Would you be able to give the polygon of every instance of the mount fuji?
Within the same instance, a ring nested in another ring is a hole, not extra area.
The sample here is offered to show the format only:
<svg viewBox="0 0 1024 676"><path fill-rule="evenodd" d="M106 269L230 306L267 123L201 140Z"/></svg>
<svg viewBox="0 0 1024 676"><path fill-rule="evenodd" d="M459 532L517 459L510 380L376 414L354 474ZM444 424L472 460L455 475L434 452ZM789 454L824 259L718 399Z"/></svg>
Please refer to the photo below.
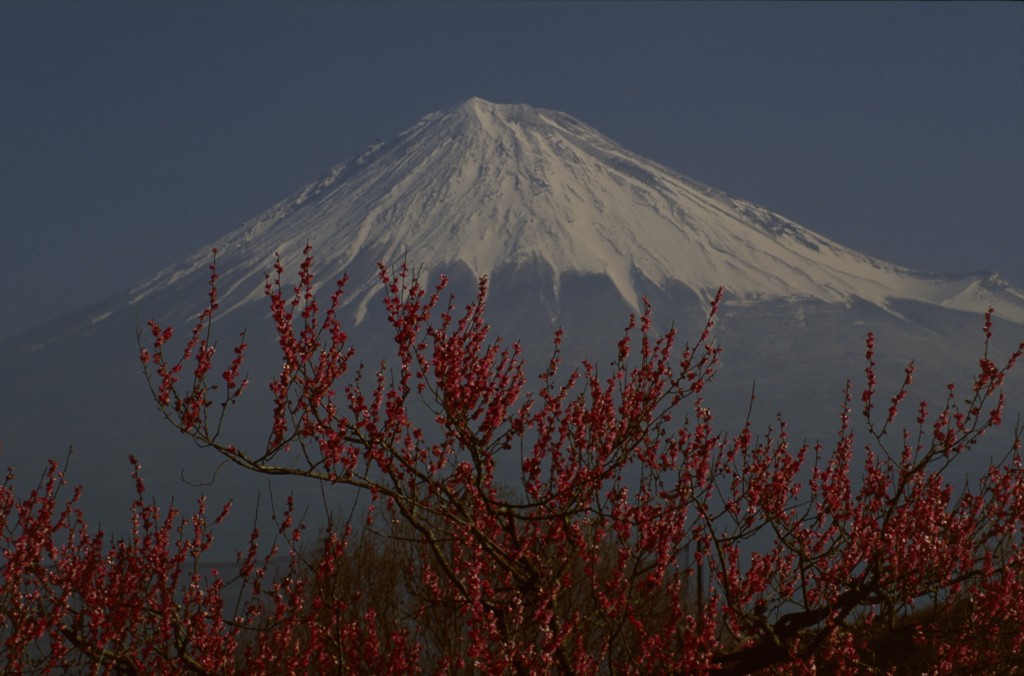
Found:
<svg viewBox="0 0 1024 676"><path fill-rule="evenodd" d="M480 276L490 279L489 316L496 334L522 341L538 372L550 352L552 331L564 327L568 359L596 357L614 346L629 314L651 300L658 329L695 330L720 286L727 292L716 334L725 349L722 368L709 396L722 410L722 425L740 425L755 381L759 413L767 421L780 410L798 436L827 438L837 429L842 385L862 371L863 338L870 329L877 335L879 371L901 379L904 362L914 357L925 376L911 395L943 396L945 380L968 375L981 351L981 312L996 308L998 349L1024 339L1024 294L991 273L937 274L915 271L858 253L764 208L705 185L633 153L567 114L520 105L499 105L474 97L449 110L430 114L389 142L375 144L223 237L122 294L0 342L0 432L4 463L33 472L39 460L75 446L72 481L84 483L105 520L117 522L130 501L125 456L133 452L149 465L146 475L158 494L186 495L194 490L179 475L201 483L218 474L207 453L190 449L159 417L137 363L136 329L151 317L185 330L204 307L212 248L217 249L221 312L216 329L225 344L247 327L254 383L275 366L263 284L277 254L288 273L297 272L307 242L314 247L317 280L329 284L347 272L350 279L341 316L367 364L384 348L376 266L406 262L431 279L445 272L457 297L469 299ZM255 493L253 478L226 472L203 490L215 497ZM250 433L268 418L258 395L239 432ZM1020 402L1024 384L1015 372L1010 403Z"/></svg>

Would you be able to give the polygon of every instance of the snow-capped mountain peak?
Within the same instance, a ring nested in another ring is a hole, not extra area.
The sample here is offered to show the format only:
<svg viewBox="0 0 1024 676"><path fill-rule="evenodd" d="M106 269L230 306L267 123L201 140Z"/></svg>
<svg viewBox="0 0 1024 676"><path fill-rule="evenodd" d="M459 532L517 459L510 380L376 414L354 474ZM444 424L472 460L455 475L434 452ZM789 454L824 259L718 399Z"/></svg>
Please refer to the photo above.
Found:
<svg viewBox="0 0 1024 676"><path fill-rule="evenodd" d="M539 263L551 269L555 295L561 274L569 272L606 275L629 306L639 306L641 281L661 287L671 279L707 299L722 285L738 303L775 298L797 298L846 303L858 298L889 309L893 300L908 299L977 312L995 303L1004 317L1024 324L1024 294L985 275L937 275L920 273L859 254L762 207L711 188L635 154L567 114L518 104L496 104L472 97L451 110L429 114L391 142L374 145L352 161L339 166L218 242L223 269L239 280L225 304L240 303L262 294L262 276L276 250L293 270L307 240L313 244L319 259L340 272L367 261L393 264L404 259L427 270L444 271L462 263L476 276L490 275L507 266ZM193 271L204 271L210 257L208 248L137 289L139 299Z"/></svg>

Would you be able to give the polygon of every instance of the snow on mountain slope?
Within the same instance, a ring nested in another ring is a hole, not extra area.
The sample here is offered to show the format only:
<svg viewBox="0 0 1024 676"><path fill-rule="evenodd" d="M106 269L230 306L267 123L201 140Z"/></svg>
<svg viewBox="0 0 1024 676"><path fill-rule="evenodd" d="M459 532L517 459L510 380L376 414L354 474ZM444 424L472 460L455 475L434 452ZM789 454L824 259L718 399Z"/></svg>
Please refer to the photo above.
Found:
<svg viewBox="0 0 1024 676"><path fill-rule="evenodd" d="M287 269L296 269L305 241L313 243L318 258L329 270L370 269L379 260L391 265L404 259L429 271L444 271L461 261L475 276L492 275L504 266L539 262L551 268L557 296L560 273L570 272L606 274L629 306L638 307L641 278L661 288L669 279L681 283L706 300L724 285L737 303L777 298L812 299L848 304L858 298L894 312L890 301L908 299L976 313L995 305L1003 318L1024 324L1024 294L992 274L940 275L921 273L857 253L764 208L710 188L629 151L567 114L523 105L498 105L473 97L448 111L430 114L389 143L379 144L329 173L217 242L223 277L235 283L223 296L226 309L262 297L263 274L278 251ZM208 247L134 290L137 301L191 274L206 274ZM348 301L366 304L373 282L354 287Z"/></svg>

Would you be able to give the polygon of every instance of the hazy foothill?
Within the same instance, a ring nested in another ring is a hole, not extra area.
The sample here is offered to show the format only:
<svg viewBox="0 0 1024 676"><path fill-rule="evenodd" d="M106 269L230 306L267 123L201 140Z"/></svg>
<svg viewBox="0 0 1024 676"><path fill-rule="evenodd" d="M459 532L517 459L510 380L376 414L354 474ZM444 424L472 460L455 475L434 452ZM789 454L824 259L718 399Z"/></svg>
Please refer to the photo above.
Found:
<svg viewBox="0 0 1024 676"><path fill-rule="evenodd" d="M1019 593L1024 495L1017 423L1024 384L1012 365L1024 327L1024 294L993 273L950 274L916 271L859 253L768 210L637 155L566 113L470 98L364 150L225 236L119 296L0 342L0 417L5 463L16 468L15 493L4 490L6 576L0 598L10 658L23 667L219 672L235 669L615 672L642 669L746 673L760 669L1012 669L1024 624L1010 597ZM45 487L19 511L15 500L71 438L74 447L65 488ZM79 483L81 514L61 509ZM207 518L192 517L198 495L206 495ZM172 500L187 525L165 519ZM146 492L130 478L134 457Z"/></svg>

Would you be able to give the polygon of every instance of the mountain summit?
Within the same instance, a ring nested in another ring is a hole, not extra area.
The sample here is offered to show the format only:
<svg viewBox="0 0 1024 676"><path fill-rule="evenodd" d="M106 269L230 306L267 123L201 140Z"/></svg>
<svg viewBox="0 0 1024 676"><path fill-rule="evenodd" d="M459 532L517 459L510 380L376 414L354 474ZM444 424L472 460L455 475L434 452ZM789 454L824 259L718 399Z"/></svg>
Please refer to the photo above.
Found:
<svg viewBox="0 0 1024 676"><path fill-rule="evenodd" d="M378 260L390 265L404 259L429 271L447 271L463 266L477 277L524 265L542 270L557 298L564 273L606 275L627 305L636 308L645 290L679 282L705 301L722 285L736 303L785 298L847 304L859 298L893 312L893 301L910 300L978 313L993 304L1004 318L1024 323L1024 295L992 274L935 275L917 272L857 253L762 207L718 191L635 154L566 113L470 98L452 109L428 115L390 142L372 146L352 161L339 166L216 243L225 277L253 282L236 286L225 300L226 307L262 296L263 272L269 268L274 252L280 252L286 268L295 269L306 241L313 244L319 260L330 270L371 270ZM177 282L186 273L206 274L210 248L204 248L181 265L168 269L136 290L136 301ZM349 301L361 300L358 288Z"/></svg>

